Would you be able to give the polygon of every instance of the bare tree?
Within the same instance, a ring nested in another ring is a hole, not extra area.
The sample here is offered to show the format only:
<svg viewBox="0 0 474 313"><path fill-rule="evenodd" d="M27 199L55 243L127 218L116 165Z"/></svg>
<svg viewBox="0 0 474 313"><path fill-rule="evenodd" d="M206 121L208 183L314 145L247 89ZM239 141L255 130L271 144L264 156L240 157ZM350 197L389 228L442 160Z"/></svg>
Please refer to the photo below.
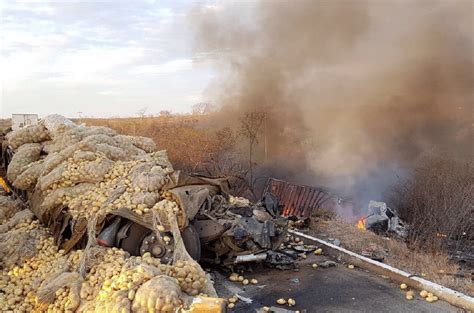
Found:
<svg viewBox="0 0 474 313"><path fill-rule="evenodd" d="M144 107L142 108L137 111L137 115L142 118L143 118L147 115L146 114L148 108L146 107Z"/></svg>
<svg viewBox="0 0 474 313"><path fill-rule="evenodd" d="M213 107L211 103L205 102L201 102L194 104L191 109L192 113L192 114L201 115L207 114L213 111Z"/></svg>
<svg viewBox="0 0 474 313"><path fill-rule="evenodd" d="M264 120L265 118L265 113L260 111L254 110L245 113L244 117L240 119L240 133L248 139L249 145L249 184L251 189L253 189L253 154L254 146L258 141L258 136Z"/></svg>
<svg viewBox="0 0 474 313"><path fill-rule="evenodd" d="M171 111L167 110L161 110L159 113L160 116L170 116L172 115Z"/></svg>

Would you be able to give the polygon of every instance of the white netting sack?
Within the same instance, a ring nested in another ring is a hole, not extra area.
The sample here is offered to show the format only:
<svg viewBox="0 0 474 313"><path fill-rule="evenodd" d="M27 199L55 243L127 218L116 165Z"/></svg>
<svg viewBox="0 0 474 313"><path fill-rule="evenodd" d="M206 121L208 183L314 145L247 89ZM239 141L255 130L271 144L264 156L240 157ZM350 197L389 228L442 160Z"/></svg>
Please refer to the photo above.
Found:
<svg viewBox="0 0 474 313"><path fill-rule="evenodd" d="M130 141L129 136L122 135L118 135L113 137L114 140L116 144L116 146L118 146L127 152L128 155L133 156L138 155L142 155L146 154L146 152L132 144L131 139Z"/></svg>
<svg viewBox="0 0 474 313"><path fill-rule="evenodd" d="M37 143L51 139L48 131L45 127L43 123L39 123L39 124L18 129L7 134L6 138L10 146L15 149L27 143Z"/></svg>
<svg viewBox="0 0 474 313"><path fill-rule="evenodd" d="M132 171L130 175L131 180L133 188L137 188L144 191L155 192L161 189L168 181L168 171L159 166L155 166L154 162L148 162L141 164L137 165Z"/></svg>
<svg viewBox="0 0 474 313"><path fill-rule="evenodd" d="M146 207L150 208L154 206L160 199L160 195L158 193L150 192L139 192L134 194L133 194L131 198L131 203L134 205L144 204Z"/></svg>
<svg viewBox="0 0 474 313"><path fill-rule="evenodd" d="M30 163L34 162L39 160L41 151L42 148L40 144L34 143L28 143L30 144L25 144L21 146L18 150L13 156L11 161L8 167L7 174L7 178L10 182L14 182L18 176L23 172Z"/></svg>
<svg viewBox="0 0 474 313"><path fill-rule="evenodd" d="M17 212L21 211L24 207L23 202L19 199L12 199L11 197L7 196L0 195L0 223L14 216Z"/></svg>
<svg viewBox="0 0 474 313"><path fill-rule="evenodd" d="M24 259L33 257L37 253L36 245L41 236L44 236L45 230L36 227L38 223L37 220L32 224L33 214L30 210L24 210L15 214L7 223L0 225L0 255L2 256L0 259L0 267L10 267L16 264L22 263Z"/></svg>
<svg viewBox="0 0 474 313"><path fill-rule="evenodd" d="M54 189L58 187L57 185L60 181L62 179L62 175L66 168L66 164L61 164L55 168L45 176L41 176L38 180L38 186L40 190L45 191L49 188L51 187ZM57 184L54 187L53 184Z"/></svg>
<svg viewBox="0 0 474 313"><path fill-rule="evenodd" d="M95 185L90 183L82 183L77 185L70 187L55 189L50 193L46 195L41 205L42 207L51 209L63 204L66 204L66 200L70 200L74 199L79 196L95 189Z"/></svg>
<svg viewBox="0 0 474 313"><path fill-rule="evenodd" d="M52 114L47 116L43 119L43 122L46 128L51 132L55 132L60 126L65 125L70 127L74 127L76 126L72 121L68 119L63 116L56 114Z"/></svg>
<svg viewBox="0 0 474 313"><path fill-rule="evenodd" d="M148 153L155 152L157 148L155 142L151 138L139 136L127 136L127 137L131 142L133 145L143 150Z"/></svg>
<svg viewBox="0 0 474 313"><path fill-rule="evenodd" d="M171 207L161 208L160 209L155 206L152 211L153 215L153 226L157 236L161 236L159 230L159 225L167 225L171 232L174 240L173 261L173 265L167 274L177 279L181 289L189 295L194 296L200 293L204 293L212 297L217 297L217 294L213 286L210 278L196 261L190 256L185 247L181 234L176 210L171 209Z"/></svg>
<svg viewBox="0 0 474 313"><path fill-rule="evenodd" d="M130 155L124 149L110 145L106 143L101 143L96 145L97 149L97 151L102 153L108 158L114 161L125 161L129 159Z"/></svg>
<svg viewBox="0 0 474 313"><path fill-rule="evenodd" d="M9 267L20 264L26 259L34 257L36 254L36 246L38 242L37 236L38 238L37 230L33 230L30 232L17 232L13 231L5 233L0 234L0 254L3 256L0 259L0 267Z"/></svg>
<svg viewBox="0 0 474 313"><path fill-rule="evenodd" d="M138 288L135 295L132 306L133 312L137 313L160 312L164 313L171 312L175 312L177 308L181 305L181 290L177 280L171 277L164 275L160 275L151 279Z"/></svg>
<svg viewBox="0 0 474 313"><path fill-rule="evenodd" d="M37 296L37 300L39 303L50 304L54 302L56 297L56 292L61 289L68 287L69 290L67 306L65 308L66 310L75 311L79 306L81 301L80 298L80 290L82 279L78 272L62 272L52 276L44 281L38 290L36 294Z"/></svg>
<svg viewBox="0 0 474 313"><path fill-rule="evenodd" d="M114 145L115 143L114 139L111 137L107 135L103 134L93 134L95 135L90 135L84 138L83 141L83 142L95 145L99 144L103 144Z"/></svg>
<svg viewBox="0 0 474 313"><path fill-rule="evenodd" d="M44 163L44 167L43 176L49 173L58 166L64 161L71 157L78 151L89 151L94 152L96 151L96 147L92 145L81 142L79 142L70 146L59 152L55 152L50 154L45 158Z"/></svg>
<svg viewBox="0 0 474 313"><path fill-rule="evenodd" d="M16 180L13 182L13 186L22 190L27 190L31 189L36 185L38 178L42 175L44 166L43 164L43 160L39 160L28 165L21 174L17 176Z"/></svg>
<svg viewBox="0 0 474 313"><path fill-rule="evenodd" d="M94 135L100 135L113 136L118 135L116 131L110 128L103 126L88 126L86 127L81 127L81 131L82 131L84 137L86 137Z"/></svg>
<svg viewBox="0 0 474 313"><path fill-rule="evenodd" d="M59 125L56 129L52 134L53 139L52 142L48 142L45 146L46 150L45 151L49 153L59 152L81 141L83 137L79 127L74 127L63 125Z"/></svg>
<svg viewBox="0 0 474 313"><path fill-rule="evenodd" d="M150 153L146 153L148 154L134 156L133 159L139 161L148 163L152 163L157 166L159 166L168 174L172 173L174 171L171 163L168 158L166 150L161 150L156 152Z"/></svg>

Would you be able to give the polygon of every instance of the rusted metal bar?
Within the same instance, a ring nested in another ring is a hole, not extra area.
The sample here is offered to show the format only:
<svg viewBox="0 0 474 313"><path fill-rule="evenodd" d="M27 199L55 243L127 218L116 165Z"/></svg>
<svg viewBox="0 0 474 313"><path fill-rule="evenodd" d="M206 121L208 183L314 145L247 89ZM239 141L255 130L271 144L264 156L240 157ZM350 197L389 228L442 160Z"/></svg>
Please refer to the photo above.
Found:
<svg viewBox="0 0 474 313"><path fill-rule="evenodd" d="M300 216L302 216L304 211L304 207L301 206L301 203L305 194L306 190L307 189L303 186L300 186L299 189L300 192L299 193L295 203L296 210L295 215Z"/></svg>
<svg viewBox="0 0 474 313"><path fill-rule="evenodd" d="M302 190L301 186L297 186L296 185L295 192L292 203L292 212L289 213L292 215L299 216L299 207L297 206L299 198L301 194Z"/></svg>
<svg viewBox="0 0 474 313"><path fill-rule="evenodd" d="M297 202L297 206L299 211L299 216L304 216L306 209L306 208L303 204L304 201L307 196L309 189L308 187L303 186L302 189L302 191L299 198Z"/></svg>

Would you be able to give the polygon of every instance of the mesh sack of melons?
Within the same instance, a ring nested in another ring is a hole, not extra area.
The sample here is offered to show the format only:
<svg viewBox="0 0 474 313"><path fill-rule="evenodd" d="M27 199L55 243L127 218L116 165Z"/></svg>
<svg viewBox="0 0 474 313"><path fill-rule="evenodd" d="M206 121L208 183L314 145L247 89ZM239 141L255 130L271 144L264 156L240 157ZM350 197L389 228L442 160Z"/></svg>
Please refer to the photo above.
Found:
<svg viewBox="0 0 474 313"><path fill-rule="evenodd" d="M51 279L56 277L62 273L71 271L78 266L81 250L73 251L66 255L63 250L59 250L54 243L54 238L46 234L46 229L36 240L36 246L31 250L36 251L34 256L26 259L18 265L7 268L2 272L2 278L0 283L7 286L2 288L4 299L0 299L0 302L4 304L3 310L11 310L17 312L55 312L64 311L64 309L71 301L67 302L70 292L69 287L63 287L56 291L54 299L54 303L48 303L38 298L38 292L41 291L43 286L48 286ZM24 226L26 232L37 232L43 229L36 220ZM75 293L77 296L79 291L76 285Z"/></svg>
<svg viewBox="0 0 474 313"><path fill-rule="evenodd" d="M113 137L117 147L118 146L125 150L129 155L133 156L138 155L142 155L146 154L146 152L132 144L131 139L130 141L129 136L123 135L117 135Z"/></svg>
<svg viewBox="0 0 474 313"><path fill-rule="evenodd" d="M74 126L60 125L55 131L51 132L52 137L52 141L44 142L44 148L47 153L51 153L58 152L65 149L70 146L75 144L79 142L83 139L83 135L78 127Z"/></svg>
<svg viewBox="0 0 474 313"><path fill-rule="evenodd" d="M79 143L72 144L63 150L49 154L48 154L44 160L44 165L43 176L48 174L63 162L74 155L78 151L92 151L92 152L96 151L96 147L92 145L83 143L84 142L77 142Z"/></svg>
<svg viewBox="0 0 474 313"><path fill-rule="evenodd" d="M114 161L126 161L130 159L131 155L126 151L120 147L118 147L105 143L101 143L96 145L98 151L102 153L108 158Z"/></svg>
<svg viewBox="0 0 474 313"><path fill-rule="evenodd" d="M39 226L39 221L33 221L33 215L31 211L27 210L23 210L15 214L7 223L0 225L0 256L1 254L0 263L1 267L6 268L11 266L20 264L27 258L33 257L36 253L36 247L40 239L46 236L47 230Z"/></svg>
<svg viewBox="0 0 474 313"><path fill-rule="evenodd" d="M168 175L168 171L157 165L153 162L146 162L136 166L130 174L130 179L134 188L137 188L142 191L154 192L158 191L167 183L169 179Z"/></svg>
<svg viewBox="0 0 474 313"><path fill-rule="evenodd" d="M36 296L37 307L40 307L47 311L52 310L56 310L75 311L81 303L80 294L82 278L78 272L72 272L64 271L52 275L45 279L37 291Z"/></svg>
<svg viewBox="0 0 474 313"><path fill-rule="evenodd" d="M41 144L35 143L29 143L21 146L13 156L7 170L7 179L11 182L15 181L16 179L30 163L34 162L39 160L42 147L41 148Z"/></svg>
<svg viewBox="0 0 474 313"><path fill-rule="evenodd" d="M181 290L177 280L171 277L164 275L159 275L149 280L139 287L137 290L133 300L132 307L133 312L139 313L158 312L168 313L169 312L174 312L182 305L181 294Z"/></svg>
<svg viewBox="0 0 474 313"><path fill-rule="evenodd" d="M131 142L134 146L143 150L148 153L155 152L157 148L155 142L151 138L139 136L127 136L127 137Z"/></svg>
<svg viewBox="0 0 474 313"><path fill-rule="evenodd" d="M33 188L36 184L38 179L41 175L43 171L44 166L43 164L43 160L38 160L38 161L28 164L21 174L17 176L17 177L13 182L13 186L19 189L24 190L28 190Z"/></svg>
<svg viewBox="0 0 474 313"><path fill-rule="evenodd" d="M44 191L48 189L52 189L68 187L81 183L94 183L102 181L106 175L113 166L113 161L106 158L102 153L95 153L95 160L90 160L84 159L76 161L73 157L66 159L68 160L59 165L46 175L41 177L38 181L40 189Z"/></svg>
<svg viewBox="0 0 474 313"><path fill-rule="evenodd" d="M151 209L154 217L154 221L158 221L156 225L160 225L159 230L171 231L173 222L176 221L179 229L184 229L187 225L187 217L185 212L177 202L172 200L164 199L155 204Z"/></svg>
<svg viewBox="0 0 474 313"><path fill-rule="evenodd" d="M175 212L169 208L161 209L161 215L158 209L153 209L153 223L156 235L160 237L162 229L160 226L168 224L174 241L173 258L173 265L170 269L168 275L172 277L176 278L182 290L189 295L194 296L203 293L212 296L218 296L209 277L201 267L189 254L186 249L183 241ZM165 214L166 222L164 221L163 217Z"/></svg>
<svg viewBox="0 0 474 313"><path fill-rule="evenodd" d="M23 202L18 198L17 199L13 199L12 197L0 195L0 224L4 222L9 219L18 212L22 210L24 206Z"/></svg>
<svg viewBox="0 0 474 313"><path fill-rule="evenodd" d="M71 187L59 188L52 191L45 196L41 205L42 207L50 209L62 205L67 205L72 209L71 201L73 201L82 195L84 195L91 191L92 191L96 188L94 184L87 183L83 183Z"/></svg>
<svg viewBox="0 0 474 313"><path fill-rule="evenodd" d="M9 145L14 149L15 149L27 143L37 143L51 139L48 131L43 124L44 123L39 123L39 124L18 129L7 134L6 137Z"/></svg>
<svg viewBox="0 0 474 313"><path fill-rule="evenodd" d="M88 127L78 126L81 128L83 136L86 137L96 135L100 135L113 136L118 135L116 131L108 127L102 126L86 126Z"/></svg>

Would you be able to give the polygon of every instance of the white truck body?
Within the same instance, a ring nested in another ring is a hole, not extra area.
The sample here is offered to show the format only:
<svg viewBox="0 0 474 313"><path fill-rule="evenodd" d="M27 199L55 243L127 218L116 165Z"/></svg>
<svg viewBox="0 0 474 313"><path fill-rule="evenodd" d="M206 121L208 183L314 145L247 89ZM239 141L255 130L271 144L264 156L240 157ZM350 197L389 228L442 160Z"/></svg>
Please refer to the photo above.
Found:
<svg viewBox="0 0 474 313"><path fill-rule="evenodd" d="M23 127L33 125L37 125L38 123L38 114L12 114L12 129L13 131Z"/></svg>

